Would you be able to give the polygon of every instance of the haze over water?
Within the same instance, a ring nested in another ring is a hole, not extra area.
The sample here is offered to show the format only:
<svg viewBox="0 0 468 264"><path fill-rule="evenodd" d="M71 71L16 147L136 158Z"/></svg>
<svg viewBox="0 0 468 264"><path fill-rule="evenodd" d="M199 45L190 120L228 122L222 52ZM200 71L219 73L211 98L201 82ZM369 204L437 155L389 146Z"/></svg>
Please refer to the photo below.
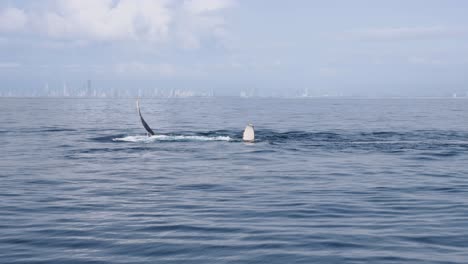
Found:
<svg viewBox="0 0 468 264"><path fill-rule="evenodd" d="M416 99L380 100L215 98L141 99L142 114L158 136L147 138L141 125L132 99L0 98L0 262L9 263L468 263L468 225L468 122L468 101L461 99ZM255 124L257 142L248 145L242 142L242 130L249 121Z"/></svg>

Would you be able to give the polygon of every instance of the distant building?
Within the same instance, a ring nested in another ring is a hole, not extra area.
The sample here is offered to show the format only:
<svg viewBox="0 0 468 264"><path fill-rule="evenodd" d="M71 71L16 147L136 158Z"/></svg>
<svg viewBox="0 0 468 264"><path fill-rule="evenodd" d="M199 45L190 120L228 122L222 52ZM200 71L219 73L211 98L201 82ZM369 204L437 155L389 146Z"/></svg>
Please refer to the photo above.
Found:
<svg viewBox="0 0 468 264"><path fill-rule="evenodd" d="M63 85L63 96L67 97L68 96L69 96L68 90L66 82L64 82Z"/></svg>
<svg viewBox="0 0 468 264"><path fill-rule="evenodd" d="M251 97L257 96L255 95L257 94L255 88L252 88L248 90L247 91L243 90L240 91L240 97L246 98Z"/></svg>

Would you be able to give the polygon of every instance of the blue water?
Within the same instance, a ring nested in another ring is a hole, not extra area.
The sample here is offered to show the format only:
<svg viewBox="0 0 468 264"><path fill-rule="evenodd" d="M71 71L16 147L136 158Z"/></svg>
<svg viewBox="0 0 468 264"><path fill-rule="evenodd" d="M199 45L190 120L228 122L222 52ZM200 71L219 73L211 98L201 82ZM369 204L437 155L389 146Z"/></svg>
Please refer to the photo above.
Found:
<svg viewBox="0 0 468 264"><path fill-rule="evenodd" d="M361 100L315 99L238 99L234 98L146 99L141 101L143 115L158 136L147 138L139 120L133 99L3 99L0 104L0 263L412 263L468 263L468 100L442 99ZM255 124L258 140L251 145L241 142L242 130L249 121Z"/></svg>

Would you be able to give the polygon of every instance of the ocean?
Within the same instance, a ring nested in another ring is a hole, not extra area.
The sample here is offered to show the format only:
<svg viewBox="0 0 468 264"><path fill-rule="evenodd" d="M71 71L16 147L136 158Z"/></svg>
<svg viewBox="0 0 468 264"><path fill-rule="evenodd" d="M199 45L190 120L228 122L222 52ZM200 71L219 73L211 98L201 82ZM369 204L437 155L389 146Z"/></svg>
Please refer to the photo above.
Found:
<svg viewBox="0 0 468 264"><path fill-rule="evenodd" d="M0 263L413 263L468 263L468 99L330 99L215 98L140 99L142 114L157 135L148 138L139 120L134 99L12 98L0 98ZM256 139L254 143L242 143L242 131L249 122L255 125Z"/></svg>

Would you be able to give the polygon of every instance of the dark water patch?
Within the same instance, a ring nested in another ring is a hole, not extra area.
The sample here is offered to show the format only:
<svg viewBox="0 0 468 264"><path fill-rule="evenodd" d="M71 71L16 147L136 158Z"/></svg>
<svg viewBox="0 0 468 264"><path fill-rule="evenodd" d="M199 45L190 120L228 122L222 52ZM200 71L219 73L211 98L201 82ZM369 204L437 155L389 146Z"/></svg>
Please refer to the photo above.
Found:
<svg viewBox="0 0 468 264"><path fill-rule="evenodd" d="M392 264L409 263L407 264L416 263L439 264L453 264L453 262L447 261L439 262L441 261L431 261L430 259L422 258L416 258L397 256L385 256L385 253L381 256L374 256L379 254L378 253L372 254L374 255L363 257L344 257L342 261L345 263L352 263L350 264L359 263L373 263Z"/></svg>
<svg viewBox="0 0 468 264"><path fill-rule="evenodd" d="M440 160L436 157L434 157L422 155L416 155L418 156L409 157L408 159L416 161L435 161Z"/></svg>
<svg viewBox="0 0 468 264"><path fill-rule="evenodd" d="M91 154L106 153L123 152L128 153L132 153L144 151L146 151L149 149L146 147L125 147L119 148L113 147L111 148L91 148L81 149L70 151L71 153L76 154Z"/></svg>
<svg viewBox="0 0 468 264"><path fill-rule="evenodd" d="M25 184L30 185L30 184L35 185L43 185L52 186L59 185L67 183L61 180L43 179L33 179L25 182Z"/></svg>
<svg viewBox="0 0 468 264"><path fill-rule="evenodd" d="M430 152L425 152L418 154L420 155L434 157L446 158L447 157L453 157L461 154L461 152L457 151L442 151L438 150L440 151Z"/></svg>
<svg viewBox="0 0 468 264"><path fill-rule="evenodd" d="M250 151L249 154L250 154L263 155L261 154L269 155L269 154L277 152L277 150L271 149L262 149L258 150Z"/></svg>
<svg viewBox="0 0 468 264"><path fill-rule="evenodd" d="M74 129L64 128L56 127L53 127L49 128L45 128L37 131L40 132L74 132L78 130Z"/></svg>
<svg viewBox="0 0 468 264"><path fill-rule="evenodd" d="M11 193L3 192L5 193L0 193L0 197L16 197L21 196L21 194L15 193Z"/></svg>
<svg viewBox="0 0 468 264"><path fill-rule="evenodd" d="M47 134L52 133L71 132L77 132L80 130L70 128L56 127L23 127L25 128L17 129L12 129L6 132L20 134Z"/></svg>
<svg viewBox="0 0 468 264"><path fill-rule="evenodd" d="M417 243L433 245L450 247L457 248L465 248L468 243L468 238L463 235L422 235L418 236L399 236L394 238L405 241L409 241Z"/></svg>
<svg viewBox="0 0 468 264"><path fill-rule="evenodd" d="M74 145L65 144L61 144L63 145L59 145L56 147L62 149L67 148L72 148L73 146Z"/></svg>
<svg viewBox="0 0 468 264"><path fill-rule="evenodd" d="M207 183L203 184L196 184L180 185L176 188L183 190L191 190L210 191L235 191L236 189L229 186L216 184L210 184Z"/></svg>
<svg viewBox="0 0 468 264"><path fill-rule="evenodd" d="M176 225L172 224L170 225L162 225L150 226L139 229L136 231L143 232L164 232L168 231L189 232L198 232L207 234L214 233L225 233L227 234L238 233L244 230L239 228L234 228L214 226L204 226L186 225L180 224Z"/></svg>
<svg viewBox="0 0 468 264"><path fill-rule="evenodd" d="M96 137L94 137L88 138L92 141L94 141L104 143L114 143L116 142L112 140L116 138L121 138L126 136L126 134L115 134L113 135L108 135Z"/></svg>
<svg viewBox="0 0 468 264"><path fill-rule="evenodd" d="M31 231L34 234L36 234L40 236L47 237L53 237L58 238L63 237L67 238L71 237L75 238L79 237L83 238L88 237L92 237L93 233L93 232L92 228L84 229L74 229L54 228L41 228L43 229Z"/></svg>

